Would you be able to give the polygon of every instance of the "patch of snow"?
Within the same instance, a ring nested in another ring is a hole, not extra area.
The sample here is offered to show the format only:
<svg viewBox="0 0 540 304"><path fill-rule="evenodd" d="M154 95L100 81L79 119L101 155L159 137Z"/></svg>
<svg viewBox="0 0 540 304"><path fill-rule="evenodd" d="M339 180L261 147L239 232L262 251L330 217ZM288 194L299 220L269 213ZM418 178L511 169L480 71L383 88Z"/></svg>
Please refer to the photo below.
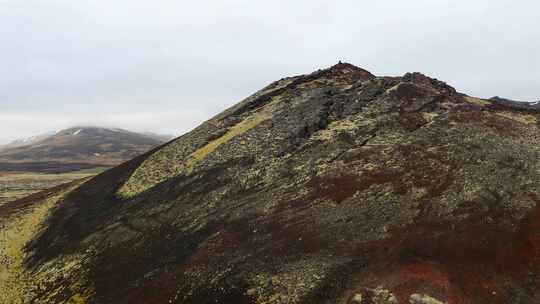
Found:
<svg viewBox="0 0 540 304"><path fill-rule="evenodd" d="M71 135L75 136L79 134L81 134L79 133L83 130L81 129L80 129L76 131Z"/></svg>
<svg viewBox="0 0 540 304"><path fill-rule="evenodd" d="M13 141L12 144L21 144L30 143L34 141L40 137L41 136L31 136L33 137L29 137Z"/></svg>
<svg viewBox="0 0 540 304"><path fill-rule="evenodd" d="M20 141L23 143L31 142L36 139L36 136L32 136L32 137L25 138Z"/></svg>

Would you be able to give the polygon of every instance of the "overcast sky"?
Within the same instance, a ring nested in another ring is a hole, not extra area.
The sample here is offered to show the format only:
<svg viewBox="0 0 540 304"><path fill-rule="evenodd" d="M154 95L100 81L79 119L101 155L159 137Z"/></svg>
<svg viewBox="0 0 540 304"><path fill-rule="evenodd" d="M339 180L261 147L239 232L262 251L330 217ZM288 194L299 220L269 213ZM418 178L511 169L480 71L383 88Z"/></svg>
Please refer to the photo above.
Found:
<svg viewBox="0 0 540 304"><path fill-rule="evenodd" d="M401 75L409 71L419 71L447 82L462 92L483 98L498 95L517 100L540 100L540 0L447 0L323 1L311 0L291 1L217 0L211 1L149 0L0 0L0 143L74 125L101 125L172 134L181 134L273 81L286 76L306 73L335 64L340 59L367 69L377 75Z"/></svg>

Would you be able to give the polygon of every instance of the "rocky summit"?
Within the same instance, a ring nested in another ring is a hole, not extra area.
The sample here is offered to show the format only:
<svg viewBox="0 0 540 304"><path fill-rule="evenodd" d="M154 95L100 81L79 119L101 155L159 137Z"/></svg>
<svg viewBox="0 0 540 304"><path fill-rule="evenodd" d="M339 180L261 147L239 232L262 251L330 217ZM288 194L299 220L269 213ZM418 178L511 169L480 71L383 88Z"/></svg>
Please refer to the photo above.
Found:
<svg viewBox="0 0 540 304"><path fill-rule="evenodd" d="M91 179L77 181L0 207L0 303L172 303L339 304L540 303L540 109L467 96L445 83L419 73L409 73L401 77L379 77L353 65L342 63L312 74L280 79L181 137Z"/></svg>

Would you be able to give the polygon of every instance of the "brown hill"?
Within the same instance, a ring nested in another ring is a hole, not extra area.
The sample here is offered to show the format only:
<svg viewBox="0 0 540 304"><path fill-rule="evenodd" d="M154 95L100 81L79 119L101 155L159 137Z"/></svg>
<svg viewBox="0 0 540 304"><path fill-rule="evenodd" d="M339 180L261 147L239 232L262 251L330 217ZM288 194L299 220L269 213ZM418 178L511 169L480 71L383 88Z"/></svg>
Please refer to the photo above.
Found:
<svg viewBox="0 0 540 304"><path fill-rule="evenodd" d="M178 139L86 181L82 181L5 205L0 211L0 222L4 227L0 239L5 248L0 255L0 288L4 298L47 303L250 303L431 303L540 303L540 111L498 106L492 101L465 96L443 82L413 72L400 77L380 77L348 64L339 64L323 71L279 80Z"/></svg>
<svg viewBox="0 0 540 304"><path fill-rule="evenodd" d="M165 142L164 138L156 135L142 134L119 129L92 127L74 127L54 133L25 140L16 141L0 150L0 171L28 171L47 172L70 171L99 166L113 166L133 158Z"/></svg>
<svg viewBox="0 0 540 304"><path fill-rule="evenodd" d="M517 109L521 109L525 111L528 110L536 111L540 110L540 101L532 102L527 102L517 101L499 97L500 96L496 96L489 99L489 100L502 107L509 107Z"/></svg>

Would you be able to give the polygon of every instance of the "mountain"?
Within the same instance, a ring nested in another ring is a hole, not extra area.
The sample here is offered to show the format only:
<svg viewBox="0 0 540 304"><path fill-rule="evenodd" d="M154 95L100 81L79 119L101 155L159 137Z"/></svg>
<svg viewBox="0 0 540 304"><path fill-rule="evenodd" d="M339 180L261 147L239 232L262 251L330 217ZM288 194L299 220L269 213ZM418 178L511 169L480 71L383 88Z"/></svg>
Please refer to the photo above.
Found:
<svg viewBox="0 0 540 304"><path fill-rule="evenodd" d="M510 106L461 94L444 82L413 72L400 77L379 77L353 65L341 63L327 69L276 81L181 137L91 179L78 181L0 207L0 266L0 302L23 299L37 303L341 303L345 304L540 303L540 110Z"/></svg>
<svg viewBox="0 0 540 304"><path fill-rule="evenodd" d="M54 135L54 132L50 132L48 133L42 134L26 138L20 139L15 140L4 145L0 145L0 151L8 149L13 148L30 145L40 141L44 139L53 135Z"/></svg>
<svg viewBox="0 0 540 304"><path fill-rule="evenodd" d="M489 100L502 107L509 107L522 109L526 110L530 109L535 110L540 110L540 101L532 102L527 102L517 101L499 97L500 96L496 96L489 99Z"/></svg>
<svg viewBox="0 0 540 304"><path fill-rule="evenodd" d="M119 164L143 153L165 142L166 138L153 134L142 134L114 128L84 127L74 127L52 133L13 142L0 150L0 171L60 171L64 170L68 171L97 166L111 166Z"/></svg>
<svg viewBox="0 0 540 304"><path fill-rule="evenodd" d="M158 133L150 132L143 132L142 134L155 139L161 142L167 142L175 138L173 137L175 136L170 135L156 134Z"/></svg>

